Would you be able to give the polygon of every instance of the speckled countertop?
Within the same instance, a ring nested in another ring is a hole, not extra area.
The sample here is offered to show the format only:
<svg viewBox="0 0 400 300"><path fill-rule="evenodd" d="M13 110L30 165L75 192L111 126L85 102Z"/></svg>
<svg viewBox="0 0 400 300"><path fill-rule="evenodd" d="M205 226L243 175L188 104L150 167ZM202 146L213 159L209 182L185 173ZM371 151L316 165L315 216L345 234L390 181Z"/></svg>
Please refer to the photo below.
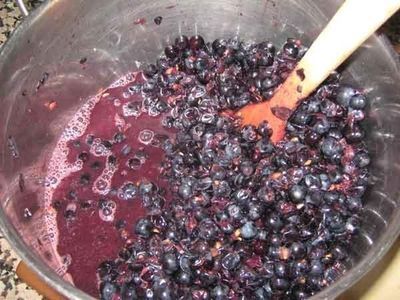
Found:
<svg viewBox="0 0 400 300"><path fill-rule="evenodd" d="M376 273L379 268L378 276L372 274L370 278L365 278L354 288L348 294L345 299L371 299L384 298L388 300L400 299L400 252L396 250L400 247L399 240L386 257L371 273ZM40 295L20 280L15 272L17 266L20 260L4 238L0 233L0 300L4 299L9 300L32 300L43 299ZM7 39L15 27L19 24L22 19L20 12L13 0L0 0L0 47ZM400 53L400 13L386 23L383 29ZM27 0L26 2L29 10L39 5L45 0ZM381 291L389 292L386 296ZM395 280L387 280L387 277L392 278ZM367 296L365 290L370 290ZM356 289L363 289L360 293ZM377 284L381 287L376 288ZM367 289L366 285L370 286Z"/></svg>

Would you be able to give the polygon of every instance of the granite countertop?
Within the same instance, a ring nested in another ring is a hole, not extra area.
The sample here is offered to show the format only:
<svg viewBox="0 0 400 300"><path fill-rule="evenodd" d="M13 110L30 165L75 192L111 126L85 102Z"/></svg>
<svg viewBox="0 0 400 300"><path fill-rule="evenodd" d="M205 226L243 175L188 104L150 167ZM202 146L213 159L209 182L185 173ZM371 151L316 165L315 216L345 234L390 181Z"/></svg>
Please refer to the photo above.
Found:
<svg viewBox="0 0 400 300"><path fill-rule="evenodd" d="M20 261L18 257L1 234L0 231L0 299L21 300L26 299L32 300L43 299L40 295L20 280L19 279L15 272L17 266ZM15 27L19 24L22 19L20 12L13 0L0 0L0 47L7 39ZM383 28L384 31L393 43L396 49L400 52L400 13L399 13L388 21ZM24 2L26 2L30 10L38 5L45 0L29 0Z"/></svg>

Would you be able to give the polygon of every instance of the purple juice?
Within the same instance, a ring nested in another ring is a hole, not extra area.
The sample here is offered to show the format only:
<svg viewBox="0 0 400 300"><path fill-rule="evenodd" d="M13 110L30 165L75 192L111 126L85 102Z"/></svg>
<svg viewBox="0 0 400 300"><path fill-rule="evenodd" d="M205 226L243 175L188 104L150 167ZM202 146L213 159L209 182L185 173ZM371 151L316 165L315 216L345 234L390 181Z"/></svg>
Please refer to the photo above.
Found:
<svg viewBox="0 0 400 300"><path fill-rule="evenodd" d="M142 98L138 94L129 94L129 88L141 80L142 74L136 73L126 77L132 79L119 82L89 101L76 115L67 128L56 148L50 163L49 180L52 188L51 205L57 213L58 243L58 252L60 256L67 256L72 258L67 272L72 276L74 284L94 296L98 294L96 271L99 264L106 259L115 256L128 239L134 239L131 229L138 217L144 214L144 209L136 194L125 197L123 187L132 184L136 186L139 181L146 179L162 187L167 183L160 176L160 164L164 155L160 147L162 139L174 132L162 127L160 117L152 117L142 112Z"/></svg>

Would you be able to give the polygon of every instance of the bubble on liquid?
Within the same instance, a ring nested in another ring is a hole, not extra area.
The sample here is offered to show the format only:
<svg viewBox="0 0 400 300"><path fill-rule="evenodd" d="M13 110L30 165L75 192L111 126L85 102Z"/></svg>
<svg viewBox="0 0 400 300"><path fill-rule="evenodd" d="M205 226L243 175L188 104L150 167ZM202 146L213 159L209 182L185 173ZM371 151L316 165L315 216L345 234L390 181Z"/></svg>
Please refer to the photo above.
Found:
<svg viewBox="0 0 400 300"><path fill-rule="evenodd" d="M62 261L63 265L67 267L71 265L72 263L72 256L69 254L67 254L61 257L62 259Z"/></svg>
<svg viewBox="0 0 400 300"><path fill-rule="evenodd" d="M49 176L47 177L46 177L44 181L44 185L47 187L56 185L58 181L56 177L54 176ZM59 170L58 166L56 169L57 170Z"/></svg>
<svg viewBox="0 0 400 300"><path fill-rule="evenodd" d="M148 129L143 129L145 130L140 131L138 138L139 142L140 142L146 145L150 144L154 137L154 132Z"/></svg>
<svg viewBox="0 0 400 300"><path fill-rule="evenodd" d="M110 85L110 88L115 88L127 85L128 84L135 80L137 73L131 73L118 80Z"/></svg>
<svg viewBox="0 0 400 300"><path fill-rule="evenodd" d="M148 111L148 115L151 117L156 117L160 115L160 111L154 106L150 106L152 107L149 107Z"/></svg>
<svg viewBox="0 0 400 300"><path fill-rule="evenodd" d="M82 168L83 162L79 160L72 163L69 163L67 158L69 153L68 143L73 140L74 140L83 135L89 125L91 113L94 107L100 100L100 96L96 96L89 99L72 118L66 127L57 144L50 159L48 167L47 175L44 181L45 185L45 190L44 199L45 207L50 207L52 195L55 189L62 180L64 178L74 172L78 171Z"/></svg>
<svg viewBox="0 0 400 300"><path fill-rule="evenodd" d="M32 217L33 215L29 208L25 208L24 211L24 218L28 219Z"/></svg>
<svg viewBox="0 0 400 300"><path fill-rule="evenodd" d="M97 157L103 157L108 156L111 154L111 150L109 149L103 144L101 139L99 138L95 138L93 141L93 142L90 147L90 153Z"/></svg>
<svg viewBox="0 0 400 300"><path fill-rule="evenodd" d="M114 99L113 103L115 107L119 107L121 105L121 101L118 99Z"/></svg>
<svg viewBox="0 0 400 300"><path fill-rule="evenodd" d="M117 206L115 202L111 200L107 200L102 206L99 210L99 215L100 219L106 222L110 222L114 221L116 210Z"/></svg>
<svg viewBox="0 0 400 300"><path fill-rule="evenodd" d="M92 190L94 193L102 195L106 195L110 192L111 188L111 182L114 174L118 167L112 164L108 163L104 169L101 175L95 180L93 185Z"/></svg>

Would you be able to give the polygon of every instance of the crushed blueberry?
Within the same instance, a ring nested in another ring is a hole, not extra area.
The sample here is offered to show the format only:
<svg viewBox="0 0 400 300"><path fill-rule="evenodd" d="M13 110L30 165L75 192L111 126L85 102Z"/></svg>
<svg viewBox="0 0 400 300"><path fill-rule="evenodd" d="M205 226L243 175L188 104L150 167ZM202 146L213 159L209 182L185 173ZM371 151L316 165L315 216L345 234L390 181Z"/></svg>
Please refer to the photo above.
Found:
<svg viewBox="0 0 400 300"><path fill-rule="evenodd" d="M218 39L207 43L201 35L189 37L182 34L165 47L163 55L154 63L144 65L134 81L123 87L127 99L109 96L120 109L124 122L120 122L117 130L107 137L96 132L87 135L74 154L84 167L80 174L76 197L71 202L81 198L79 193L95 182L100 193L106 188L99 179L101 169L108 167L124 180L118 184L114 180L98 202L99 209L107 221L116 212L116 221L112 223L123 245L115 258L110 257L99 265L97 274L100 280L98 292L102 299L306 299L333 282L345 272L346 255L351 239L359 230L363 196L368 184L368 166L373 162L365 145L362 123L366 116L367 98L359 90L341 83L339 73L324 83L293 112L280 107L275 108L275 114L287 121L286 134L281 142L274 144L270 141L271 129L267 121L257 126L241 126L241 120L233 113L245 105L268 100L307 50L298 40L289 39L279 51L269 42L254 43L232 39ZM71 223L83 212L61 204L59 208ZM94 135L102 136L101 144L108 155L91 152L98 139ZM139 208L144 210L139 218L126 219L124 214ZM160 123L158 129L152 128L150 119ZM157 17L153 20L158 26L163 18ZM134 142L129 130L136 130ZM127 212L118 211L120 204Z"/></svg>

